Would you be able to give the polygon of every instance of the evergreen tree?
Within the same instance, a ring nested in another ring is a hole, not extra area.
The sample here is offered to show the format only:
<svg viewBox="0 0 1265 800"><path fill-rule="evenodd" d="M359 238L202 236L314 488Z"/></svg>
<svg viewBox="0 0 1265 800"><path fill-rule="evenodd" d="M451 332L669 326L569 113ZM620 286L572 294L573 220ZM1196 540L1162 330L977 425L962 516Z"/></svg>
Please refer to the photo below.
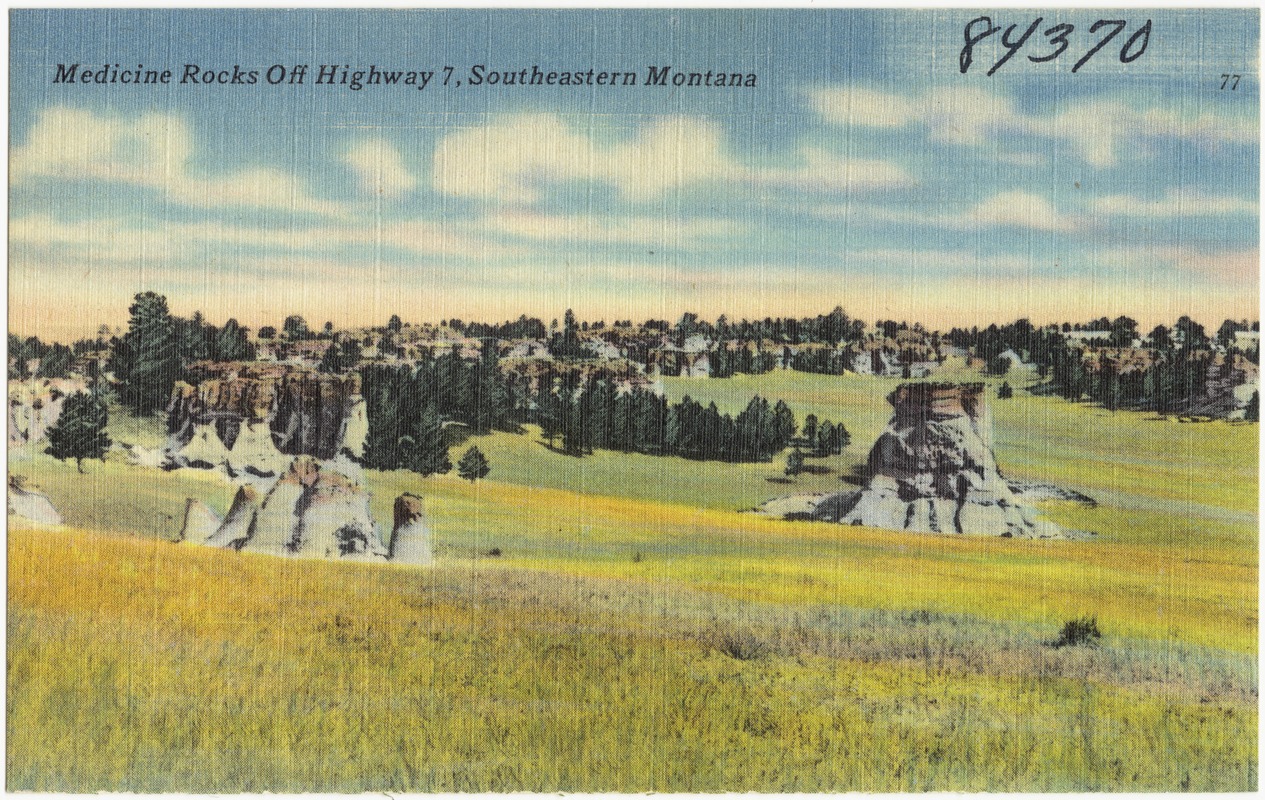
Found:
<svg viewBox="0 0 1265 800"><path fill-rule="evenodd" d="M255 357L255 349L247 339L246 330L240 327L236 319L230 318L214 337L213 358L217 361L252 361Z"/></svg>
<svg viewBox="0 0 1265 800"><path fill-rule="evenodd" d="M789 477L795 477L803 471L804 465L804 455L797 446L788 456L786 466L784 472Z"/></svg>
<svg viewBox="0 0 1265 800"><path fill-rule="evenodd" d="M129 309L131 316L128 331L115 347L109 365L120 384L121 401L138 415L148 415L163 407L169 400L172 388L181 368L173 319L168 310L166 298L151 291L136 295L135 302Z"/></svg>
<svg viewBox="0 0 1265 800"><path fill-rule="evenodd" d="M298 340L310 338L310 332L306 322L302 316L298 315L290 315L285 320L283 324L283 332L288 339L293 340Z"/></svg>
<svg viewBox="0 0 1265 800"><path fill-rule="evenodd" d="M270 325L265 325L260 328L258 332L258 338L268 340L274 339L277 334L276 328Z"/></svg>
<svg viewBox="0 0 1265 800"><path fill-rule="evenodd" d="M511 412L510 399L500 371L497 341L491 337L483 341L479 360L474 369L474 375L470 382L472 386L474 407L472 426L476 433L484 434L495 428L504 427L508 424Z"/></svg>
<svg viewBox="0 0 1265 800"><path fill-rule="evenodd" d="M378 469L394 469L399 467L398 444L402 434L401 428L400 399L403 385L407 380L408 372L407 368L394 369L379 365L371 365L361 370L362 382L362 394L365 399L368 428L364 449L364 462L367 467Z"/></svg>
<svg viewBox="0 0 1265 800"><path fill-rule="evenodd" d="M801 437L811 446L815 445L817 438L817 434L819 423L818 419L815 415L810 413L805 418L801 431Z"/></svg>
<svg viewBox="0 0 1265 800"><path fill-rule="evenodd" d="M998 399L1011 399L1013 396L1013 390L1009 383L1004 381L1002 385L999 387L997 395Z"/></svg>
<svg viewBox="0 0 1265 800"><path fill-rule="evenodd" d="M1255 422L1259 422L1259 391L1254 391L1245 408L1244 417L1245 421Z"/></svg>
<svg viewBox="0 0 1265 800"><path fill-rule="evenodd" d="M396 314L392 314L387 324L387 330L394 333L398 333L402 328L402 322L400 317Z"/></svg>
<svg viewBox="0 0 1265 800"><path fill-rule="evenodd" d="M461 478L474 482L479 479L485 477L490 471L490 466L486 458L477 446L471 446L463 455L459 461L457 467L458 473Z"/></svg>
<svg viewBox="0 0 1265 800"><path fill-rule="evenodd" d="M448 454L447 447L440 417L433 400L428 399L421 402L411 424L406 426L411 432L401 437L399 445L401 467L418 473L424 476L447 473L452 467Z"/></svg>
<svg viewBox="0 0 1265 800"><path fill-rule="evenodd" d="M318 371L326 373L341 373L355 369L358 365L362 355L361 346L353 339L348 337L338 341L332 342L326 350L318 367Z"/></svg>
<svg viewBox="0 0 1265 800"><path fill-rule="evenodd" d="M66 398L57 423L47 431L49 446L45 452L60 460L71 458L76 460L78 471L83 474L82 461L86 458L103 459L111 444L111 440L105 429L108 422L108 412L104 403L94 396L81 391Z"/></svg>
<svg viewBox="0 0 1265 800"><path fill-rule="evenodd" d="M35 375L40 378L65 378L69 372L73 359L73 353L69 347L55 343L41 359Z"/></svg>

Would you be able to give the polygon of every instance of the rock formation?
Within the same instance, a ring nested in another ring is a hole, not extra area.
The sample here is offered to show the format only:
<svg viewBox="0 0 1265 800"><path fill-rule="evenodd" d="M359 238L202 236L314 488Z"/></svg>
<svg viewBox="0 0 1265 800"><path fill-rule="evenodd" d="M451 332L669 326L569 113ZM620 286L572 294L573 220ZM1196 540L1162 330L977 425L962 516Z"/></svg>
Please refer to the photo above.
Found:
<svg viewBox="0 0 1265 800"><path fill-rule="evenodd" d="M397 499L395 506L395 525L390 552L383 542L379 527L372 519L369 508L370 495L363 487L363 474L359 467L344 457L322 461L306 454L294 458L284 473L264 495L250 485L240 487L228 513L222 521L199 501L189 499L180 539L196 544L288 557L387 561L419 565L432 564L429 532L420 498L406 494Z"/></svg>
<svg viewBox="0 0 1265 800"><path fill-rule="evenodd" d="M862 490L835 494L816 504L814 517L848 524L933 533L961 533L1023 538L1061 538L1060 528L1039 518L1034 509L1020 501L999 472L991 447L991 419L983 400L984 384L902 384L887 397L895 410L891 420L870 451L867 466L868 483Z"/></svg>
<svg viewBox="0 0 1265 800"><path fill-rule="evenodd" d="M186 502L186 507L181 530L178 541L185 541L196 544L204 544L218 530L222 523L219 517L208 507L202 502L189 497Z"/></svg>
<svg viewBox="0 0 1265 800"><path fill-rule="evenodd" d="M414 495L406 493L397 498L394 505L394 522L390 545L390 559L395 562L418 565L429 565L433 563L433 554L430 533L422 499Z"/></svg>
<svg viewBox="0 0 1265 800"><path fill-rule="evenodd" d="M173 466L225 467L231 475L251 474L266 477L278 475L295 455L308 455L331 460L347 447L354 453L362 449L367 424L363 424L363 405L358 374L339 376L283 364L205 363L189 368L195 383L177 382L168 406L168 462Z"/></svg>
<svg viewBox="0 0 1265 800"><path fill-rule="evenodd" d="M20 446L44 438L47 430L57 422L66 396L86 390L87 386L83 381L75 378L59 379L33 379L25 381L10 381L8 385L8 442L10 447Z"/></svg>
<svg viewBox="0 0 1265 800"><path fill-rule="evenodd" d="M62 519L49 498L35 486L21 476L11 474L8 479L7 502L8 515L17 516L36 523L48 525L58 525L62 523Z"/></svg>

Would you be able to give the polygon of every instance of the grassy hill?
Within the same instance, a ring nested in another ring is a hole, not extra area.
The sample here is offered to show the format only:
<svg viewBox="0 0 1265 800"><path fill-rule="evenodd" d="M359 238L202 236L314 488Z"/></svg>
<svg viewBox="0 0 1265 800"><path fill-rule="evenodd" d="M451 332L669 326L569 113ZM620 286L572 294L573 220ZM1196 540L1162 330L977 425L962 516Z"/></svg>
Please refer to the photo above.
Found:
<svg viewBox="0 0 1265 800"><path fill-rule="evenodd" d="M9 529L8 780L9 789L185 791L587 791L1248 790L1257 787L1257 425L1185 424L1025 395L992 403L998 461L1007 476L1053 482L1091 494L1099 507L1047 502L1041 509L1059 524L1098 532L1090 541L1027 541L918 535L836 525L773 521L738 512L777 494L833 489L863 457L891 411L883 399L898 381L778 373L721 381L668 380L667 391L736 411L755 393L848 425L854 443L821 474L779 485L782 464L737 465L601 453L580 460L547 450L535 435L495 434L475 440L493 463L490 479L478 483L402 472L369 473L375 516L386 521L392 499L403 490L425 495L440 562L435 569L288 561L170 544L187 495L225 511L233 487L193 471L166 473L91 461L87 476L39 454L10 464L43 485L68 522L61 530ZM1093 615L1103 635L1097 647L1051 647L1065 620Z"/></svg>

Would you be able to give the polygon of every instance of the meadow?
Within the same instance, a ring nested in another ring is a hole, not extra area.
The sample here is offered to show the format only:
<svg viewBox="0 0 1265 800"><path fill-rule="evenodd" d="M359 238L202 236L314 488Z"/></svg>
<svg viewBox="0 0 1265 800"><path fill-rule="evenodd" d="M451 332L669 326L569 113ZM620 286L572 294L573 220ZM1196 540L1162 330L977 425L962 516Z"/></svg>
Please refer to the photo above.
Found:
<svg viewBox="0 0 1265 800"><path fill-rule="evenodd" d="M480 483L401 472L369 472L375 517L386 522L393 497L405 490L425 496L439 563L432 569L290 561L171 544L188 495L225 511L233 487L205 473L138 470L117 457L85 464L86 475L39 454L11 454L10 470L42 485L66 518L64 528L33 529L11 520L9 543L7 788L59 791L587 791L1254 790L1257 785L1257 425L1179 422L1027 395L992 402L998 463L1008 477L1055 483L1095 497L1098 507L1051 501L1039 505L1054 522L1097 534L1081 541L1026 541L910 534L819 523L790 523L742 512L777 494L841 489L891 414L884 398L897 380L776 373L728 380L667 379L666 390L735 412L757 393L848 426L854 443L839 457L812 461L831 471L781 484L783 463L739 465L603 453L578 459L543 448L535 431L477 438L493 472ZM1053 647L1065 620L1094 616L1103 635L1097 647Z"/></svg>

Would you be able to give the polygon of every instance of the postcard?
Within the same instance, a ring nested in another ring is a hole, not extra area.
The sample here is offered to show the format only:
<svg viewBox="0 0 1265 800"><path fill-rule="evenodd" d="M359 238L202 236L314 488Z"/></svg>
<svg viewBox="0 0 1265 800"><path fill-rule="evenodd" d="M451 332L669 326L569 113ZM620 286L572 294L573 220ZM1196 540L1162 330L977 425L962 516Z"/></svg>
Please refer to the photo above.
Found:
<svg viewBox="0 0 1265 800"><path fill-rule="evenodd" d="M52 792L1245 792L1259 787L1259 9L119 9L10 10L9 108L6 789Z"/></svg>

